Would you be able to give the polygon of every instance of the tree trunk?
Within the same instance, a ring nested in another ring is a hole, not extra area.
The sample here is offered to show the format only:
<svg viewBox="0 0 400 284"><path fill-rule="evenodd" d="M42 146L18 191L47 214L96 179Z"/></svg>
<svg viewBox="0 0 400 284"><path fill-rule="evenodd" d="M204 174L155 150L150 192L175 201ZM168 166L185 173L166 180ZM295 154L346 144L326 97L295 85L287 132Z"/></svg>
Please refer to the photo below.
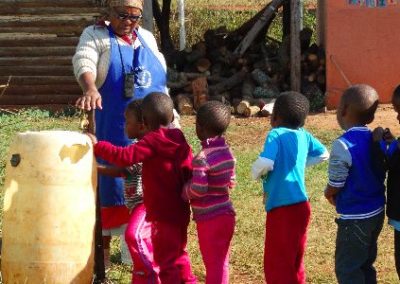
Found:
<svg viewBox="0 0 400 284"><path fill-rule="evenodd" d="M171 38L169 26L169 22L171 7L171 0L163 0L162 11L159 4L157 0L153 0L153 11L157 26L160 32L161 44L161 49L163 53L167 56L172 53L175 49L174 45Z"/></svg>

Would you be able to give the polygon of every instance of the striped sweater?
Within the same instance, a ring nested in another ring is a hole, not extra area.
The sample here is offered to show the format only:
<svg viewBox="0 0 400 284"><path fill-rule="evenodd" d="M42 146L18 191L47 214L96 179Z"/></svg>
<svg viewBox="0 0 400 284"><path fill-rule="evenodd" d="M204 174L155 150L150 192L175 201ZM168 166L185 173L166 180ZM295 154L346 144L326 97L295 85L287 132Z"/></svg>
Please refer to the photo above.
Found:
<svg viewBox="0 0 400 284"><path fill-rule="evenodd" d="M235 173L235 159L224 138L220 137L214 137L201 142L202 149L198 155L192 160L193 174L192 179L186 183L182 194L184 199L190 200L193 213L193 217L195 221L209 219L222 214L235 214L232 204L229 197L229 190L234 187Z"/></svg>

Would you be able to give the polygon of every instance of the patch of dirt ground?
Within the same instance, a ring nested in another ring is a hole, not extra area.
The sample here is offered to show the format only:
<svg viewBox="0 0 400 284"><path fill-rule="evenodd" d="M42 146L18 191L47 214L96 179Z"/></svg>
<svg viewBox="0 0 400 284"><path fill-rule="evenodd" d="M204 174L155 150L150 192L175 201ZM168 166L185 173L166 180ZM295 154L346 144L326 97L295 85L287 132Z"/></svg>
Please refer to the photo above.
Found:
<svg viewBox="0 0 400 284"><path fill-rule="evenodd" d="M270 128L270 119L263 117L241 118L243 117L232 117L231 124L227 134L230 145L235 147L245 147L258 144L263 143L267 132ZM392 132L395 136L400 136L400 126L397 120L397 115L392 106L390 105L380 105L375 115L375 120L368 126L372 129L378 126L390 128ZM308 116L305 127L308 128L312 128L322 130L333 130L338 131L340 128L336 119L336 111L328 111L323 113L311 114ZM195 120L194 116L182 116L182 125L193 125Z"/></svg>
<svg viewBox="0 0 400 284"><path fill-rule="evenodd" d="M378 126L390 128L393 133L399 136L400 132L399 122L397 120L397 115L392 106L390 105L380 105L375 115L375 120L368 126L372 129ZM334 129L339 130L340 128L337 123L336 116L336 111L328 111L324 113L314 114L309 115L307 119L306 126L311 126L323 130L332 130Z"/></svg>

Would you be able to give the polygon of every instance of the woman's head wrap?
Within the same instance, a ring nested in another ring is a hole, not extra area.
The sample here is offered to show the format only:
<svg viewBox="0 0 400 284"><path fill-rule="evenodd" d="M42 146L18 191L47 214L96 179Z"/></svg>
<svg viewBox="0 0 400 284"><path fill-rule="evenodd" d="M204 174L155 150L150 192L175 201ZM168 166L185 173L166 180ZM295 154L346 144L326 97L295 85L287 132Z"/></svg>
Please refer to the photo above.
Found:
<svg viewBox="0 0 400 284"><path fill-rule="evenodd" d="M137 8L143 11L143 0L110 0L109 2L109 6L112 7L124 7L124 6Z"/></svg>

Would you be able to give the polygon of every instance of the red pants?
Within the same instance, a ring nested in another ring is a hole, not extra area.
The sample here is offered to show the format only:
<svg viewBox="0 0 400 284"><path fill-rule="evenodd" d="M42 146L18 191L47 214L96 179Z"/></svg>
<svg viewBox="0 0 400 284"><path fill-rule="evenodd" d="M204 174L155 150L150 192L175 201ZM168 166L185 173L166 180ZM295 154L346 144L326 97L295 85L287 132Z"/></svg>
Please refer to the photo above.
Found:
<svg viewBox="0 0 400 284"><path fill-rule="evenodd" d="M267 284L301 284L305 283L305 272L303 260L306 244L307 228L310 220L311 210L309 202L303 202L301 203L288 206L284 206L273 209L267 213L266 228L264 259L264 271Z"/></svg>
<svg viewBox="0 0 400 284"><path fill-rule="evenodd" d="M196 221L200 249L206 270L206 284L225 284L229 283L229 253L230 243L234 232L235 224L235 216L232 214L223 214L208 220L200 221Z"/></svg>
<svg viewBox="0 0 400 284"><path fill-rule="evenodd" d="M153 257L153 247L151 241L151 224L145 220L146 212L144 205L142 203L133 209L125 234L125 239L133 260L132 283L139 284L144 284L151 283L156 284L160 283L158 276L158 267L155 265Z"/></svg>
<svg viewBox="0 0 400 284"><path fill-rule="evenodd" d="M173 224L172 223L160 222L154 221L156 222L152 222L152 233L151 235L153 247L154 259L155 264L159 267L159 278L162 284L196 283L196 279L192 272L190 261L186 248L187 240L187 225Z"/></svg>

